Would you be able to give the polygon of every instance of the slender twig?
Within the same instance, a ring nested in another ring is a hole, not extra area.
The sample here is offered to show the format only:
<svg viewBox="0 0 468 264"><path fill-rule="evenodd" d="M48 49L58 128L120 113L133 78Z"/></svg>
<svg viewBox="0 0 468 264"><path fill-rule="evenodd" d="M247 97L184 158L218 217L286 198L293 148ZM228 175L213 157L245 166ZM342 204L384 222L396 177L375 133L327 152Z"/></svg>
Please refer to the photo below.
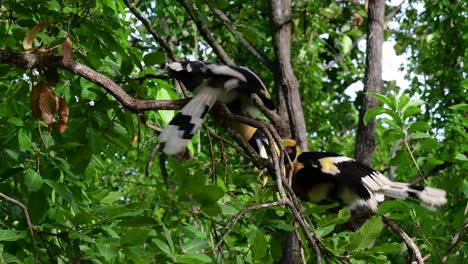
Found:
<svg viewBox="0 0 468 264"><path fill-rule="evenodd" d="M419 174L419 178L420 176L424 182L425 181L424 176L421 170L420 169L418 164L408 143L407 137L405 135L405 138L403 140L405 146L415 166L418 171Z"/></svg>
<svg viewBox="0 0 468 264"><path fill-rule="evenodd" d="M343 59L358 45L360 41L366 38L367 34L363 34L352 44L350 49L348 51L338 54L334 60L323 66L323 70L326 71L327 71L334 67L333 66L337 64ZM326 43L325 40L324 43Z"/></svg>
<svg viewBox="0 0 468 264"><path fill-rule="evenodd" d="M226 114L230 120L238 121L261 130L261 131L267 139L268 143L269 156L271 157L272 161L268 167L270 171L275 177L278 191L282 200L284 200L293 213L294 217L298 222L303 230L306 237L316 254L316 263L321 263L321 253L317 242L317 238L310 231L309 224L304 219L301 212L302 209L295 200L295 195L291 194L287 195L283 186L283 182L287 182L284 171L279 164L284 164L284 147L279 136L276 131L272 126L261 121L242 116L234 115L226 111ZM277 151L275 146L280 146L280 156L278 159ZM290 197L294 197L292 202ZM293 193L291 189L287 188L289 190Z"/></svg>
<svg viewBox="0 0 468 264"><path fill-rule="evenodd" d="M164 182L167 189L167 190L172 189L173 186L171 181L169 179L166 166L166 155L163 153L162 152L159 156L159 164L161 173L163 177Z"/></svg>
<svg viewBox="0 0 468 264"><path fill-rule="evenodd" d="M194 3L189 0L178 0L180 4L184 7L186 11L195 23L198 29L205 40L210 46L219 58L226 64L231 65L235 65L234 61L228 56L226 52L216 40L213 36L213 34L206 26L199 17L198 10L193 7Z"/></svg>
<svg viewBox="0 0 468 264"><path fill-rule="evenodd" d="M172 50L167 42L157 34L156 33L153 29L150 22L144 17L142 15L138 9L136 9L134 5L127 0L124 0L124 1L126 5L130 10L142 23L144 25L146 29L154 38L160 45L169 55L173 61L174 61L178 60L175 54Z"/></svg>
<svg viewBox="0 0 468 264"><path fill-rule="evenodd" d="M203 124L204 129L207 131L207 135L209 144L210 151L211 165L211 177L212 183L215 183L216 181L216 164L214 152L213 141L212 143L211 133L207 130L208 126L205 124Z"/></svg>
<svg viewBox="0 0 468 264"><path fill-rule="evenodd" d="M38 263L39 259L37 248L34 236L34 228L32 223L31 223L29 215L27 206L17 200L14 199L0 192L0 198L5 200L18 206L23 210L23 212L29 232L30 238L31 236L31 241L33 249L35 263Z"/></svg>
<svg viewBox="0 0 468 264"><path fill-rule="evenodd" d="M226 222L225 227L223 231L223 235L215 247L215 249L221 250L221 246L224 242L227 237L232 231L235 225L242 216L251 211L268 208L276 206L281 206L286 204L286 201L282 200L281 200L274 202L255 205L248 207L245 208L240 211L234 215Z"/></svg>
<svg viewBox="0 0 468 264"><path fill-rule="evenodd" d="M212 12L231 32L235 34L241 43L252 55L254 55L257 60L271 71L275 70L274 69L273 62L263 54L260 53L248 40L244 38L243 34L238 31L236 25L228 18L224 12L216 7L210 0L205 0L205 1Z"/></svg>
<svg viewBox="0 0 468 264"><path fill-rule="evenodd" d="M149 176L149 172L154 161L155 157L158 152L159 148L159 147L158 143L153 149L150 155L150 158L149 158L145 169L144 176L147 177Z"/></svg>
<svg viewBox="0 0 468 264"><path fill-rule="evenodd" d="M450 244L445 253L442 257L441 259L441 263L446 263L448 257L450 253L457 245L460 241L467 241L465 240L464 239L464 234L466 230L467 228L468 230L468 222L465 221L463 224L456 232L453 236L450 242Z"/></svg>
<svg viewBox="0 0 468 264"><path fill-rule="evenodd" d="M424 261L422 257L418 247L417 246L411 239L394 221L389 218L385 216L381 216L384 223L392 229L404 242L407 246L408 250L413 253L416 258L417 263L420 264L424 264Z"/></svg>

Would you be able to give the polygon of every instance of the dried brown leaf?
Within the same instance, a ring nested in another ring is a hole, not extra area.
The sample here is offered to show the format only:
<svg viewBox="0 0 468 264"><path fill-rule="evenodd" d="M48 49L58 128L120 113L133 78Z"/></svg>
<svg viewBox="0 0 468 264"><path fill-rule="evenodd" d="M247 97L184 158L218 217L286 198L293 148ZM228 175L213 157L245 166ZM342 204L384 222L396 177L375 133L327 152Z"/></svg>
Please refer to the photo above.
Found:
<svg viewBox="0 0 468 264"><path fill-rule="evenodd" d="M34 86L32 87L31 98L31 108L33 117L37 119L37 118L41 117L41 111L39 107L39 99L41 92L43 89L43 87L47 87L48 85L44 82L39 82Z"/></svg>
<svg viewBox="0 0 468 264"><path fill-rule="evenodd" d="M72 51L72 42L68 36L67 36L62 44L62 53L63 57L62 59L62 63L64 66L68 66L71 59Z"/></svg>
<svg viewBox="0 0 468 264"><path fill-rule="evenodd" d="M41 31L48 25L50 24L50 22L46 20L36 25L28 32L23 40L23 46L24 50L28 50L32 49L32 45L38 34Z"/></svg>
<svg viewBox="0 0 468 264"><path fill-rule="evenodd" d="M67 128L68 119L69 115L69 107L64 97L60 97L59 100L59 120L57 124L57 129L58 129L60 133L64 133Z"/></svg>
<svg viewBox="0 0 468 264"><path fill-rule="evenodd" d="M42 116L46 125L50 125L53 121L55 115L58 109L59 105L59 101L58 97L55 93L50 87L46 85L41 89L39 99L39 108Z"/></svg>

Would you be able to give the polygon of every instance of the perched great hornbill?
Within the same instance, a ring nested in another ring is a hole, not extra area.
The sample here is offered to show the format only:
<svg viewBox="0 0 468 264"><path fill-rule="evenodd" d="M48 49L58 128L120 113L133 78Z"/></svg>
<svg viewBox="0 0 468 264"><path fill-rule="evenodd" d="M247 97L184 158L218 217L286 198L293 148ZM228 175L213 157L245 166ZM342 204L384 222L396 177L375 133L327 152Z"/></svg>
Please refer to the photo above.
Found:
<svg viewBox="0 0 468 264"><path fill-rule="evenodd" d="M239 67L213 63L207 63L196 61L171 62L165 66L168 75L182 82L195 95L170 122L164 129L159 137L160 142L163 143L163 151L167 154L176 154L182 152L186 147L189 141L201 126L204 117L214 104L217 101L227 104L231 104L243 114L256 118L256 108L253 102L253 96L257 95L268 109L273 110L275 106L271 98L267 88L258 76L250 70L244 67Z"/></svg>
<svg viewBox="0 0 468 264"><path fill-rule="evenodd" d="M392 181L379 172L364 164L351 158L334 153L328 152L303 152L295 145L286 146L294 166L292 185L294 191L298 197L305 201L320 202L327 200L339 200L351 209L362 206L369 207L372 211L376 211L378 207L378 203L383 201L385 197L389 197L399 199L405 199L409 197L418 198L422 206L432 209L432 208L444 205L447 201L445 191L437 188L418 186L407 183ZM290 144L291 140L286 143Z"/></svg>

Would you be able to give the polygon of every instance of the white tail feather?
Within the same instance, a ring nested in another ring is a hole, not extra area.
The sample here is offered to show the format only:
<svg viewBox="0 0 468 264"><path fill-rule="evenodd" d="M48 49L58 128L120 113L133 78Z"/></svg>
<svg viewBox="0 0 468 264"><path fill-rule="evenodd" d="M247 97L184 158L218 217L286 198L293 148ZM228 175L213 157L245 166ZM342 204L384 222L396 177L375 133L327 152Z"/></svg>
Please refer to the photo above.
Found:
<svg viewBox="0 0 468 264"><path fill-rule="evenodd" d="M209 111L216 101L221 90L216 88L206 86L196 90L198 91L197 95L186 105L182 109L164 129L159 136L160 142L164 144L163 152L167 154L172 155L180 153L185 149L190 139L199 129L203 123L203 119L207 112Z"/></svg>
<svg viewBox="0 0 468 264"><path fill-rule="evenodd" d="M407 183L398 182L394 182L390 180L383 175L377 172L372 173L374 174L364 177L362 180L366 187L370 192L381 193L388 197L399 199L403 200L411 196L417 197L420 201L422 206L432 209L435 207L444 205L447 201L446 197L446 193L444 190L430 187L414 187Z"/></svg>

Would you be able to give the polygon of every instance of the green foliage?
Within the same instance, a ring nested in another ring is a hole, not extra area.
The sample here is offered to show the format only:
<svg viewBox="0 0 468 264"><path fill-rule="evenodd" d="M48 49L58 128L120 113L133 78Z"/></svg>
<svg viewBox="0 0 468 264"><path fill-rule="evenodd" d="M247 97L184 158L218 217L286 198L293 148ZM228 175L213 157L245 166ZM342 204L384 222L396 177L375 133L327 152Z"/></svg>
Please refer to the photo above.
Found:
<svg viewBox="0 0 468 264"><path fill-rule="evenodd" d="M196 158L182 162L169 156L166 164L171 188L167 189L157 158L147 172L146 167L157 142L155 132L139 123L142 117L124 109L112 96L90 81L63 70L58 70L59 80L53 91L65 98L70 108L68 128L63 134L33 118L30 101L32 85L45 80L44 76L1 63L0 70L0 192L26 205L33 225L44 232L34 235L41 263L217 263L221 256L215 247L229 218L248 206L277 200L275 184L270 181L264 187L258 179L260 173L248 160L233 149L213 139L216 165L212 168L208 141L203 130L190 147ZM410 234L425 255L431 253L430 263L438 263L449 247L451 237L466 220L465 208L468 195L468 183L466 179L467 128L466 79L466 11L465 1L416 1L424 4L425 10L421 14L415 6L405 6L395 19L401 27L391 31L398 52L411 52L410 62L406 66L411 84L408 90L400 91L388 84L389 94L371 94L382 104L366 113L366 121L377 116L377 148L374 165L396 180L409 181L422 174L427 176L426 184L446 189L450 203L436 213L406 201L387 201L380 206L378 213L388 215ZM22 41L31 28L45 20L51 22L34 40L33 47L59 47L67 35L73 43L73 59L98 71L121 85L134 98L166 100L180 98L170 81L138 78L158 72L167 55L127 9L122 1L44 1L25 1L0 1L0 49L23 52ZM292 56L293 68L300 84L311 149L332 151L352 155L359 105L344 93L347 87L364 76L364 54L353 45L366 31L365 24L357 23L358 18L367 19L364 6L353 1L294 1ZM305 212L312 224L312 231L335 263L344 255L349 263L405 263L405 248L398 237L386 228L378 216L372 217L358 231L352 232L343 227L350 217L348 210L337 210L338 204L320 205L304 203ZM285 233L293 231L291 213L282 206L247 213L234 227L222 248L225 263L273 263L281 258L281 244ZM158 35L171 42L179 59L218 60L178 1L134 1ZM268 1L233 1L217 0L212 3L225 12L240 34L271 60L273 53ZM0 263L33 263L34 252L23 210L3 198L0 202ZM257 72L269 87L274 87L272 73L260 66L255 57L242 48L238 38L215 19L204 1L194 1L197 6L195 14L212 30L216 39L237 64L247 66ZM153 111L144 113L147 123L163 127L173 118L175 111ZM467 256L466 241L461 241L449 253L448 263L461 263ZM230 141L224 130L209 120L208 125ZM304 255L311 262L316 258L307 247ZM340 54L345 54L335 66L325 69ZM61 55L60 47L49 51L54 55Z"/></svg>

